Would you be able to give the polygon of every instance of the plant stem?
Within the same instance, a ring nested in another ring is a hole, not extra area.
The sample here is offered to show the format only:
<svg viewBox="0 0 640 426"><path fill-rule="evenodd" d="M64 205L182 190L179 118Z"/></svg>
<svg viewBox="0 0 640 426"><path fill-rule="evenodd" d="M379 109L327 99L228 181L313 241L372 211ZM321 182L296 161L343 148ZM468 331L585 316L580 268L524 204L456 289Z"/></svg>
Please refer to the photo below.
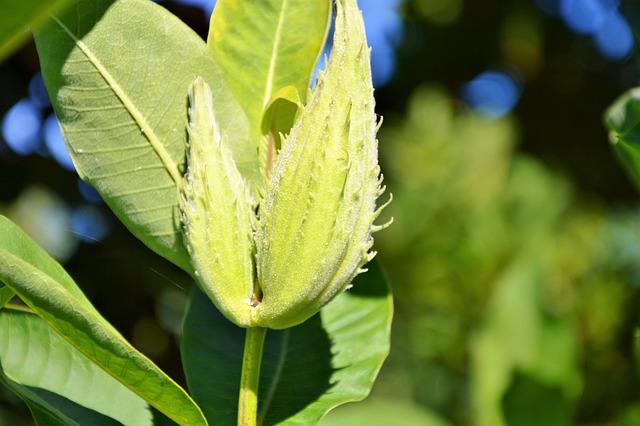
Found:
<svg viewBox="0 0 640 426"><path fill-rule="evenodd" d="M264 341L266 334L266 328L255 327L246 329L241 378L238 406L238 415L237 426L257 426L258 389Z"/></svg>

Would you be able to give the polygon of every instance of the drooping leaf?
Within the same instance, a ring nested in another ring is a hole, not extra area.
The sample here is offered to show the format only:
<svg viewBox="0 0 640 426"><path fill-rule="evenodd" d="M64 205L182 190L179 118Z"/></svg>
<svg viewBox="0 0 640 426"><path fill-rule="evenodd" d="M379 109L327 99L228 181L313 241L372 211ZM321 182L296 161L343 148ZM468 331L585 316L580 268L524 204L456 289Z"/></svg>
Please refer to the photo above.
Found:
<svg viewBox="0 0 640 426"><path fill-rule="evenodd" d="M0 380L28 404L39 423L45 425L59 420L61 424L94 425L114 425L118 422L127 425L153 425L153 416L146 402L99 367L58 335L34 314L9 308L0 312Z"/></svg>
<svg viewBox="0 0 640 426"><path fill-rule="evenodd" d="M317 423L326 412L339 405L366 398L389 349L389 337L392 312L392 300L383 272L376 263L371 263L369 272L356 278L353 289L339 296L318 314L302 324L290 329L267 332L261 372L259 395L259 419L263 425L308 425ZM211 425L232 425L236 418L244 334L244 330L226 321L199 290L193 290L185 319L181 348L187 381L195 400L199 403Z"/></svg>
<svg viewBox="0 0 640 426"><path fill-rule="evenodd" d="M619 98L607 111L605 115L605 121L610 133L610 140L614 150L618 158L636 186L640 189L640 89L636 88L629 91Z"/></svg>
<svg viewBox="0 0 640 426"><path fill-rule="evenodd" d="M0 216L0 281L9 287L39 316L64 339L113 377L160 411L180 424L191 425L207 425L200 410L183 389L147 358L130 345L115 328L100 315L65 271L22 231L6 218ZM0 333L4 333L4 329L0 328Z"/></svg>
<svg viewBox="0 0 640 426"><path fill-rule="evenodd" d="M249 144L246 117L234 99L204 42L180 20L153 2L142 0L82 0L54 18L35 35L45 82L61 125L72 158L81 177L95 187L114 212L130 231L156 252L185 269L191 269L181 238L177 185L184 171L185 158L188 87L197 75L203 77L213 89L215 113L222 132L234 142L230 146L239 169L250 179L252 173L258 175L257 150Z"/></svg>
<svg viewBox="0 0 640 426"><path fill-rule="evenodd" d="M29 28L36 28L45 21L49 14L58 10L72 0L23 0L19 1L7 0L2 0L0 3L0 32L0 62L7 57L22 45L29 38Z"/></svg>
<svg viewBox="0 0 640 426"><path fill-rule="evenodd" d="M0 283L0 309L6 305L14 296L14 294L12 290L8 287Z"/></svg>
<svg viewBox="0 0 640 426"><path fill-rule="evenodd" d="M255 146L259 144L263 112L278 91L287 86L291 86L300 94L301 100L305 99L313 69L323 47L327 32L331 7L331 0L264 0L257 2L248 2L244 0L218 0L212 15L208 43L230 86L246 113L251 125Z"/></svg>

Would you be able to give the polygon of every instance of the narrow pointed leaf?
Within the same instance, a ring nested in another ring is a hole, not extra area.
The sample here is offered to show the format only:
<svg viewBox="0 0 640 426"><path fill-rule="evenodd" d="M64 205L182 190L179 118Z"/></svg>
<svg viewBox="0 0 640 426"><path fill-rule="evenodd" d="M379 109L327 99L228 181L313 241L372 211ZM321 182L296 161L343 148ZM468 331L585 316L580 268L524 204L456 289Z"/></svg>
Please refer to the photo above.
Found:
<svg viewBox="0 0 640 426"><path fill-rule="evenodd" d="M213 89L217 115L222 132L233 137L232 152L241 172L257 170L257 151L248 147L248 130L246 118L229 91L204 42L180 20L155 3L143 0L82 0L50 20L35 36L45 82L72 158L81 177L95 187L114 212L130 231L156 252L185 269L191 268L182 242L178 204L178 184L184 171L185 158L188 87L197 75L203 77Z"/></svg>
<svg viewBox="0 0 640 426"><path fill-rule="evenodd" d="M367 396L389 349L389 338L392 313L392 300L383 272L376 263L372 263L370 272L357 278L353 289L338 297L318 314L299 326L285 330L268 330L261 370L259 397L259 418L262 425L314 425L331 409L347 402L361 400ZM206 297L198 290L193 290L185 319L181 347L186 375L190 391L203 410L210 424L224 426L235 423L237 409L237 400L240 378L244 330L232 325L221 316Z"/></svg>
<svg viewBox="0 0 640 426"><path fill-rule="evenodd" d="M58 335L33 313L17 311L9 308L0 313L0 380L12 390L28 404L41 424L51 424L52 421L60 420L62 424L93 425L116 424L116 421L126 425L153 425L153 416L146 402L108 374ZM43 423L43 417L48 420Z"/></svg>
<svg viewBox="0 0 640 426"><path fill-rule="evenodd" d="M65 271L22 231L5 217L0 216L0 281L9 287L39 316L64 339L113 377L160 411L180 424L189 425L207 425L200 410L183 389L148 359L134 348L100 315Z"/></svg>
<svg viewBox="0 0 640 426"><path fill-rule="evenodd" d="M0 9L2 12L0 15L0 61L6 58L21 46L30 37L29 28L36 28L45 21L50 13L57 11L71 1L69 0L25 0L21 1L7 0L0 0Z"/></svg>
<svg viewBox="0 0 640 426"><path fill-rule="evenodd" d="M264 0L257 2L242 0L218 0L212 15L208 43L230 86L248 116L256 146L260 143L260 136L263 112L276 93L284 87L291 86L297 90L303 101L306 96L313 69L324 44L328 27L331 5L331 0Z"/></svg>

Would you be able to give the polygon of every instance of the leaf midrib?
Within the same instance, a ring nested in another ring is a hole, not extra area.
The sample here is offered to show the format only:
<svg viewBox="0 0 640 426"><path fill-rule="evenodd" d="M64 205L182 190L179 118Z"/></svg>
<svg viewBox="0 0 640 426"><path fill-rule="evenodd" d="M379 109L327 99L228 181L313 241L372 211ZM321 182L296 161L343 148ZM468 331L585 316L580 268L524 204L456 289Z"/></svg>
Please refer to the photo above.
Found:
<svg viewBox="0 0 640 426"><path fill-rule="evenodd" d="M145 117L132 100L131 100L117 81L83 41L78 38L67 26L56 17L52 15L52 18L73 41L80 50L96 69L118 98L134 120L138 125L156 153L174 182L177 184L181 181L182 177L176 165L156 134L153 129L148 123Z"/></svg>
<svg viewBox="0 0 640 426"><path fill-rule="evenodd" d="M275 77L275 71L277 64L278 53L282 36L282 29L284 25L284 19L288 6L289 0L283 0L282 3L274 37L274 43L272 49L270 60L269 69L268 71L262 108L266 107L271 98L273 90L273 85Z"/></svg>

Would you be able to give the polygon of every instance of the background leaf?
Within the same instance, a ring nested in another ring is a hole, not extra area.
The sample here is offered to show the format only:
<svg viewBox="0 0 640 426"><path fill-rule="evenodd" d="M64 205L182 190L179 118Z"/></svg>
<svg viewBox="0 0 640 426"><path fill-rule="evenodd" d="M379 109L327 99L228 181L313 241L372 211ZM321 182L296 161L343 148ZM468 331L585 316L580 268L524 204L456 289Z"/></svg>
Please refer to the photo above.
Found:
<svg viewBox="0 0 640 426"><path fill-rule="evenodd" d="M0 281L10 287L28 306L69 343L124 385L169 417L183 425L206 425L200 410L182 388L147 358L130 345L94 308L66 272L24 233L6 218L0 216Z"/></svg>
<svg viewBox="0 0 640 426"><path fill-rule="evenodd" d="M216 115L222 130L233 143L231 147L241 172L258 174L256 149L249 147L246 118L233 98L203 41L181 21L163 8L152 2L141 0L82 0L36 33L36 41L45 82L76 168L83 179L93 185L127 228L153 250L186 270L191 269L180 232L176 182L180 181L184 170L187 114L187 89L196 76L202 76L213 89Z"/></svg>
<svg viewBox="0 0 640 426"><path fill-rule="evenodd" d="M291 86L298 91L303 102L308 91L311 75L324 43L329 23L331 1L327 0L266 0L250 3L240 0L219 0L212 15L208 43L231 88L247 114L252 130L255 146L259 143L263 111L282 87Z"/></svg>
<svg viewBox="0 0 640 426"><path fill-rule="evenodd" d="M573 413L582 386L579 365L578 343L572 321L550 310L546 304L544 290L546 272L540 259L542 251L539 247L530 254L515 260L497 285L496 291L491 300L485 321L472 342L473 390L476 417L475 421L478 426L532 426L536 425L563 426L573 424Z"/></svg>
<svg viewBox="0 0 640 426"><path fill-rule="evenodd" d="M0 380L24 400L28 404L39 423L48 425L58 420L61 424L96 425L119 424L144 426L153 424L152 414L147 403L108 374L50 329L42 320L32 313L22 312L8 308L0 312Z"/></svg>
<svg viewBox="0 0 640 426"><path fill-rule="evenodd" d="M636 186L640 187L640 89L632 89L619 98L607 111L605 115L605 120L610 133L610 139L617 156Z"/></svg>
<svg viewBox="0 0 640 426"><path fill-rule="evenodd" d="M330 409L347 402L360 400L366 397L381 366L388 353L390 326L392 315L392 300L383 272L376 263L371 263L369 272L356 278L353 289L339 296L318 314L299 326L290 329L267 332L260 382L259 399L259 417L263 425L301 425L316 424ZM211 425L227 425L235 423L244 335L244 331L223 318L199 289L194 288L183 327L183 338L181 348L187 381L195 400L199 403Z"/></svg>
<svg viewBox="0 0 640 426"><path fill-rule="evenodd" d="M34 28L41 24L48 16L52 12L57 10L68 3L71 0L23 0L19 1L9 0L2 0L0 3L0 9L2 12L0 15L0 61L5 59L25 42L29 36L29 28Z"/></svg>
<svg viewBox="0 0 640 426"><path fill-rule="evenodd" d="M320 426L351 426L356 425L379 426L446 426L449 424L441 419L435 414L424 408L401 399L382 399L373 397L363 402L355 404L351 404L341 407L330 413L320 422Z"/></svg>

